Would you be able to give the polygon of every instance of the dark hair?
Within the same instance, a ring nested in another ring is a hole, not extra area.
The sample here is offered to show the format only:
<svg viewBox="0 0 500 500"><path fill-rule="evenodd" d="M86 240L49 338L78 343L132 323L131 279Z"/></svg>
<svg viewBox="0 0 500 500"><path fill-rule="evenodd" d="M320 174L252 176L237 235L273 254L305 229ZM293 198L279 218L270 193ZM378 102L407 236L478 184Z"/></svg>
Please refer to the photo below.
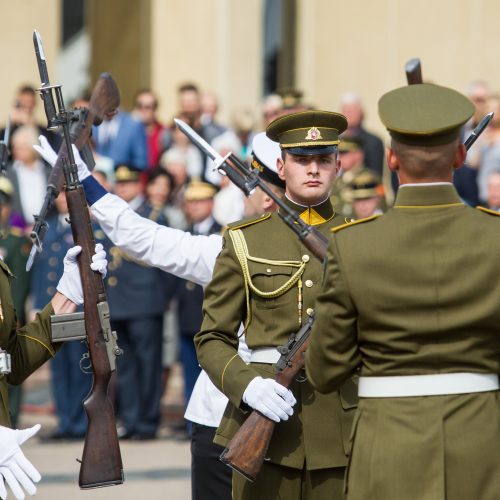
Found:
<svg viewBox="0 0 500 500"><path fill-rule="evenodd" d="M36 95L36 92L34 87L30 85L21 85L18 90L18 94L27 94Z"/></svg>
<svg viewBox="0 0 500 500"><path fill-rule="evenodd" d="M182 93L185 92L190 91L194 92L199 93L199 89L198 86L191 82L187 82L183 84L181 84L178 88L178 93Z"/></svg>
<svg viewBox="0 0 500 500"><path fill-rule="evenodd" d="M134 95L133 105L135 106L138 98L138 97L143 94L149 94L153 96L155 109L157 109L157 108L159 104L158 98L155 93L149 88L145 88L138 90Z"/></svg>
<svg viewBox="0 0 500 500"><path fill-rule="evenodd" d="M174 177L171 173L165 170L161 167L155 167L149 171L147 175L146 186L154 182L157 178L161 177L165 177L168 179L170 186L170 192L167 201L168 203L170 200L173 192L174 192L176 185Z"/></svg>

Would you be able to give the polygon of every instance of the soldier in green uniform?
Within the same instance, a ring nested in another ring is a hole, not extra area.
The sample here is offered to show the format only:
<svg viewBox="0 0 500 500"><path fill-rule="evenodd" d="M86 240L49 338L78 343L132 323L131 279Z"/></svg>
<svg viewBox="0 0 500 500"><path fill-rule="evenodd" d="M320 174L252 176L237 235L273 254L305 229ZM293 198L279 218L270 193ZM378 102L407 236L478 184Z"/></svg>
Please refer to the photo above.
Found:
<svg viewBox="0 0 500 500"><path fill-rule="evenodd" d="M216 443L225 446L253 408L277 422L265 462L255 482L249 482L237 473L233 473L233 498L245 500L285 499L290 500L335 500L343 498L343 478L348 450L351 421L356 404L356 385L349 379L338 391L325 395L316 392L307 380L295 381L289 391L275 381L274 365L280 356L277 350L313 311L313 307L322 280L323 266L302 244L277 213L268 213L259 217L231 224L226 232L223 249L216 262L212 281L205 290L204 319L201 330L195 338L198 360L216 386L230 399L215 439ZM285 202L300 214L302 219L326 235L331 228L346 222L345 218L335 213L329 199L331 186L340 166L338 159L338 136L347 126L344 115L323 111L305 111L281 117L272 122L267 129L267 137L280 143L283 159L278 161L279 177L286 182ZM238 328L242 322L245 326L246 340L251 351L250 363L246 364L238 355Z"/></svg>
<svg viewBox="0 0 500 500"><path fill-rule="evenodd" d="M353 218L358 219L370 217L373 215L383 214L382 206L385 206L384 199L384 188L380 179L373 171L367 169L356 175L351 184L352 192L352 212Z"/></svg>
<svg viewBox="0 0 500 500"><path fill-rule="evenodd" d="M361 140L355 137L342 137L339 146L339 151L342 169L336 178L332 187L331 202L334 208L337 212L349 217L353 216L353 196L352 183L356 176L362 173L369 173L373 172L364 166L364 155Z"/></svg>
<svg viewBox="0 0 500 500"><path fill-rule="evenodd" d="M474 108L467 98L451 89L420 83L386 93L379 101L379 113L393 140L387 154L389 168L398 173L400 185L394 207L385 214L333 229L323 290L316 303L317 318L306 355L306 372L312 385L323 394L333 390L355 371L360 370L359 389L360 401L353 428L353 444L346 484L348 500L495 500L500 496L500 403L498 375L500 371L500 219L497 213L465 206L451 183L454 169L462 165L466 151L458 139L460 126L472 116Z"/></svg>
<svg viewBox="0 0 500 500"><path fill-rule="evenodd" d="M57 291L52 299L33 321L22 328L18 329L16 312L11 291L11 281L14 276L5 262L0 258L0 498L6 498L7 493L4 482L6 481L17 498L25 498L21 486L30 494L36 494L36 489L33 483L40 480L40 475L27 460L20 449L20 445L38 430L38 425L27 431L10 430L10 423L7 384L18 385L47 360L54 356L58 347L51 340L51 315L74 312L78 304L83 304L83 293L77 261L77 256L81 251L81 247L70 248L64 260L64 272L57 287ZM96 253L92 259L91 269L105 274L107 263L104 251L96 246Z"/></svg>

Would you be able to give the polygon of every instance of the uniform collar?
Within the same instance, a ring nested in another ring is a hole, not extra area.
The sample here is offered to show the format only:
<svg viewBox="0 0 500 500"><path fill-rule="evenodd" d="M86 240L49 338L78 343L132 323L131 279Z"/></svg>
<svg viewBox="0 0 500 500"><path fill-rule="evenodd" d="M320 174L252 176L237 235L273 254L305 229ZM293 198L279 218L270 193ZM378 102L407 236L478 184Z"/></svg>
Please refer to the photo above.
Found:
<svg viewBox="0 0 500 500"><path fill-rule="evenodd" d="M335 213L329 198L317 205L311 206L306 206L295 203L286 196L283 199L286 205L300 214L300 218L306 223L313 226L322 224L331 219Z"/></svg>
<svg viewBox="0 0 500 500"><path fill-rule="evenodd" d="M454 186L448 183L434 183L422 185L403 185L399 188L394 205L395 208L401 207L422 206L430 206L454 204L463 204Z"/></svg>

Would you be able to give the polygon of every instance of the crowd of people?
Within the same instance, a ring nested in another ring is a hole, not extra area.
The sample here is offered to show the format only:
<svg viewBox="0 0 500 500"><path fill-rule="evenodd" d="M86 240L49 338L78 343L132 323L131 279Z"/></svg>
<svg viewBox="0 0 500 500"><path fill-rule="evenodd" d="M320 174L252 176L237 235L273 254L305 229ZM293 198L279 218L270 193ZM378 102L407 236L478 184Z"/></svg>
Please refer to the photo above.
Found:
<svg viewBox="0 0 500 500"><path fill-rule="evenodd" d="M124 354L117 358L117 382L112 392L118 421L118 434L121 439L143 440L156 438L161 420L161 398L168 388L170 371L174 363L181 362L184 385L184 400L186 407L203 373L193 340L202 327L204 290L207 280L181 272L166 275L160 266L154 267L154 256L140 248L131 249L120 243L122 236L95 207L94 235L107 252L109 262L106 287L113 327ZM137 91L131 112L122 109L93 130L92 141L95 165L92 175L106 191L117 196L136 214L158 225L204 237L221 234L230 223L259 214L265 204L252 196L247 199L173 123L163 124L158 117L160 103L151 89ZM43 203L51 167L51 149L57 151L62 139L36 122L34 113L37 97L32 87L22 86L17 93L11 114L10 144L11 160L7 168L7 176L0 178L0 196L3 201L0 222L4 237L0 242L0 251L3 259L17 277L12 286L19 325L32 320L56 292L57 282L63 270L63 259L73 243L64 195L58 197L49 219L43 252L37 255L32 270L27 274L25 267L30 249L29 233ZM361 97L352 91L341 96L338 109L348 120L337 145L341 168L331 182L330 201L335 214L343 216L335 225L382 214L390 206L398 187L396 176L387 170L383 141L364 127L364 112ZM231 152L254 167L272 169L280 155L276 151L260 166L255 144L258 134L277 118L314 108L304 102L301 93L293 89L285 89L267 97L257 114L243 109L234 113L230 123L221 123L218 118L218 103L215 94L201 92L196 84L188 83L178 88L178 107L174 114L192 127L223 156ZM81 403L90 388L92 376L79 366L87 349L84 343L67 342L51 362L52 382L58 426L48 438L55 440L80 439L85 436L86 420ZM498 114L468 153L464 166L455 173L454 183L463 201L471 206L481 205L500 212L500 118ZM485 114L500 109L500 97L492 92L485 82L477 81L468 86L467 94L476 111L460 131L464 140ZM179 437L201 437L197 417L191 420L188 410L187 419L179 431ZM15 428L23 397L19 389L10 388L10 407ZM140 242L141 235L127 234L131 245ZM88 96L83 96L73 104L80 107L88 102ZM217 283L208 290L212 297L217 296ZM208 443L214 436L215 430L202 438ZM125 209L117 206L116 218ZM88 204L99 202L102 194ZM219 424L211 422L207 427L214 428ZM244 358L245 346L239 354Z"/></svg>

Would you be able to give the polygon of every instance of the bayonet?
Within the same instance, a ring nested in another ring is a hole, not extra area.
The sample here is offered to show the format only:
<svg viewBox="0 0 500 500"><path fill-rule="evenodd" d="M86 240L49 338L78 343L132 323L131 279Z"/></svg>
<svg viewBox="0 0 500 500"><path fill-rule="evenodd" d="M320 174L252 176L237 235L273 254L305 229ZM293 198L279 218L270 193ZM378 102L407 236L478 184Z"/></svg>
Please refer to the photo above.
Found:
<svg viewBox="0 0 500 500"><path fill-rule="evenodd" d="M475 128L469 136L464 143L466 150L469 150L477 139L490 123L494 115L494 112L489 112L491 113L486 114Z"/></svg>
<svg viewBox="0 0 500 500"><path fill-rule="evenodd" d="M4 131L4 135L2 141L0 141L0 170L3 175L5 172L9 157L9 150L10 130L11 124L10 120L10 116L8 116L7 121L6 127Z"/></svg>

